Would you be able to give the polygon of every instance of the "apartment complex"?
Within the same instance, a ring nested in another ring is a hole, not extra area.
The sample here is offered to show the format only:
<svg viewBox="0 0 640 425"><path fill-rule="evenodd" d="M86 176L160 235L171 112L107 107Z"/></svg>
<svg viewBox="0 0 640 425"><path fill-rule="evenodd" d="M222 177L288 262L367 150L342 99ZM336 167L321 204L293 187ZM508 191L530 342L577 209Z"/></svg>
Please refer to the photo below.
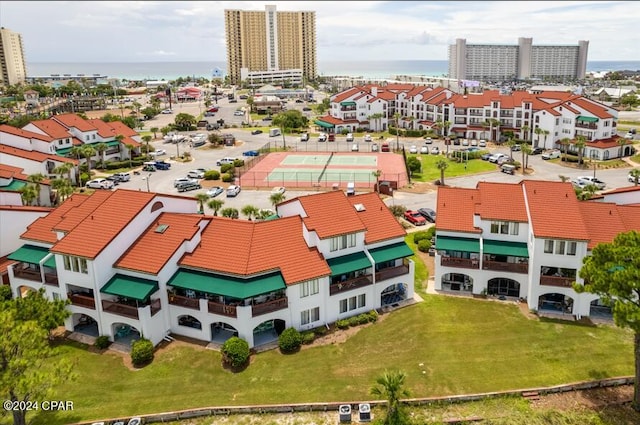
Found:
<svg viewBox="0 0 640 425"><path fill-rule="evenodd" d="M506 132L512 133L515 138L531 142L533 146L548 149L558 148L560 140L569 139L568 152L577 153L576 137L581 136L586 139L585 157L602 160L634 154L633 143L617 135L618 110L594 100L568 92L556 91L515 91L508 93L490 90L479 93L459 94L442 87L395 83L384 85L366 85L353 87L331 96L329 113L314 122L321 131L340 133L345 130L354 132L359 128L382 132L392 125L415 130L435 130L442 136L453 138L482 139L504 141Z"/></svg>
<svg viewBox="0 0 640 425"><path fill-rule="evenodd" d="M347 197L343 191L325 192L287 200L277 206L277 218L266 221L249 221L198 214L197 200L190 197L118 189L97 191L92 194L75 194L54 210L30 224L20 236L18 248L9 255L8 277L14 296L43 288L50 299L70 299L71 316L65 323L66 329L90 336L107 335L114 342L126 344L143 335L156 344L171 333L220 344L235 335L245 339L251 347L273 343L285 328L312 329L358 314L412 300L414 292L414 263L408 258L414 254L404 241L405 231L375 192Z"/></svg>
<svg viewBox="0 0 640 425"><path fill-rule="evenodd" d="M227 73L231 84L239 84L243 79L251 79L254 72L260 75L258 79L264 82L269 73L273 73L271 81L278 81L301 72L305 79L313 79L317 74L315 12L309 11L276 11L276 5L267 5L263 11L225 10L225 22L227 53Z"/></svg>
<svg viewBox="0 0 640 425"><path fill-rule="evenodd" d="M0 30L0 86L6 86L24 83L26 79L26 68L22 38L20 34L3 27Z"/></svg>
<svg viewBox="0 0 640 425"><path fill-rule="evenodd" d="M464 80L495 81L537 79L572 80L585 78L586 71L588 47L589 41L580 40L577 45L533 45L533 39L521 37L516 45L482 44L467 44L466 39L457 39L455 44L449 46L449 77Z"/></svg>
<svg viewBox="0 0 640 425"><path fill-rule="evenodd" d="M474 189L446 187L438 188L436 230L435 289L470 294L484 294L525 299L531 310L574 316L612 316L596 294L574 292L572 282L584 283L579 273L584 257L589 255L597 244L611 242L617 234L640 229L640 209L637 190L625 197L616 197L617 203L602 201L578 201L572 183L562 182L524 180L517 184L480 182Z"/></svg>

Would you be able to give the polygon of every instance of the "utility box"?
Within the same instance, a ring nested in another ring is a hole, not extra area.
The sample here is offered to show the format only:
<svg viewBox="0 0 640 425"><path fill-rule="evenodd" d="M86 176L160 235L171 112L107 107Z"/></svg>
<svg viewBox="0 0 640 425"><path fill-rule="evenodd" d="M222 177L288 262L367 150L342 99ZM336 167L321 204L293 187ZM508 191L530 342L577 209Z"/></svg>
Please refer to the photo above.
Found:
<svg viewBox="0 0 640 425"><path fill-rule="evenodd" d="M340 405L339 408L339 422L342 423L351 423L352 418L351 417L351 405L346 404L348 405Z"/></svg>
<svg viewBox="0 0 640 425"><path fill-rule="evenodd" d="M371 411L370 404L368 403L363 403L359 404L359 422L370 422L371 420Z"/></svg>

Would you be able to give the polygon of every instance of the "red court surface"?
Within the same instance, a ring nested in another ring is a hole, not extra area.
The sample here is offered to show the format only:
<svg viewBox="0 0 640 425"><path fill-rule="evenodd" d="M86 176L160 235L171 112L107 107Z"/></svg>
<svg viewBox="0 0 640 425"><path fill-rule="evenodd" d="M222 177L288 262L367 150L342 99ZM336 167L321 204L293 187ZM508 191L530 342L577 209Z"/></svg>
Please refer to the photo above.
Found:
<svg viewBox="0 0 640 425"><path fill-rule="evenodd" d="M381 173L379 180L397 182L397 187L402 187L408 184L408 177L402 156L394 153L322 152L274 152L263 156L254 158L245 170L241 172L239 184L243 187L253 187L257 188L283 186L290 188L334 188L346 188L348 182L353 182L357 188L374 188L376 182L375 171L380 169Z"/></svg>

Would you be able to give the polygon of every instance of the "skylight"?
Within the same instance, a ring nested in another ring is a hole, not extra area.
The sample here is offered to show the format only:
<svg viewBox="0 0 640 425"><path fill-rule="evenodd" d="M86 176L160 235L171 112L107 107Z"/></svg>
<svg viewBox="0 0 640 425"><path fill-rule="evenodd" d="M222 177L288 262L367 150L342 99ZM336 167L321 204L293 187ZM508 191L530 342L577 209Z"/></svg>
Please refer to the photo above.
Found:
<svg viewBox="0 0 640 425"><path fill-rule="evenodd" d="M169 226L170 225L165 224L161 224L157 226L154 231L157 233L164 233Z"/></svg>

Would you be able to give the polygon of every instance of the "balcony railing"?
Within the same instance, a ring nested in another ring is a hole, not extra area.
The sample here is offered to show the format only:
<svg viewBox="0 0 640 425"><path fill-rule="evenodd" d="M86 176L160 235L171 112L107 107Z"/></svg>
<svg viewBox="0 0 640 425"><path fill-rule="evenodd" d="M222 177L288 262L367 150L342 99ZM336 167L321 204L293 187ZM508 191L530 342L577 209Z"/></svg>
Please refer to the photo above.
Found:
<svg viewBox="0 0 640 425"><path fill-rule="evenodd" d="M576 278L565 277L553 276L546 276L542 275L540 278L540 283L541 285L561 287L571 287Z"/></svg>
<svg viewBox="0 0 640 425"><path fill-rule="evenodd" d="M342 292L351 290L363 287L372 284L372 281L370 275L365 275L357 278L348 280L330 285L330 295L334 295Z"/></svg>
<svg viewBox="0 0 640 425"><path fill-rule="evenodd" d="M597 130L598 128L597 124L592 124L580 123L576 122L575 127L589 129L593 130Z"/></svg>
<svg viewBox="0 0 640 425"><path fill-rule="evenodd" d="M208 301L208 311L209 313L232 317L237 318L237 313L236 306L233 306L225 304L215 302L211 301Z"/></svg>
<svg viewBox="0 0 640 425"><path fill-rule="evenodd" d="M37 270L29 268L26 268L22 269L14 269L14 276L22 279L35 281L42 282L42 278L39 270Z"/></svg>
<svg viewBox="0 0 640 425"><path fill-rule="evenodd" d="M488 270L502 271L528 274L528 263L514 263L493 261L487 260L483 260L483 269Z"/></svg>
<svg viewBox="0 0 640 425"><path fill-rule="evenodd" d="M381 269L380 271L376 272L375 276L376 282L382 281L388 279L399 276L404 275L409 273L409 265L403 264L398 266Z"/></svg>
<svg viewBox="0 0 640 425"><path fill-rule="evenodd" d="M455 267L477 269L479 269L479 259L471 259L452 257L441 257L441 266Z"/></svg>
<svg viewBox="0 0 640 425"><path fill-rule="evenodd" d="M135 319L139 319L137 307L124 304L112 301L102 300L102 307L105 312L107 312Z"/></svg>
<svg viewBox="0 0 640 425"><path fill-rule="evenodd" d="M46 273L44 274L45 280L45 284L47 284L53 286L59 286L59 281L57 275L52 273Z"/></svg>
<svg viewBox="0 0 640 425"><path fill-rule="evenodd" d="M252 316L254 317L282 309L286 309L288 306L288 297L283 297L278 299L261 303L260 304L252 305Z"/></svg>
<svg viewBox="0 0 640 425"><path fill-rule="evenodd" d="M95 299L92 297L87 295L73 294L69 294L68 297L72 305L80 306L92 309L95 309Z"/></svg>
<svg viewBox="0 0 640 425"><path fill-rule="evenodd" d="M168 294L169 304L198 310L200 309L199 299L195 298L191 298L179 295Z"/></svg>

